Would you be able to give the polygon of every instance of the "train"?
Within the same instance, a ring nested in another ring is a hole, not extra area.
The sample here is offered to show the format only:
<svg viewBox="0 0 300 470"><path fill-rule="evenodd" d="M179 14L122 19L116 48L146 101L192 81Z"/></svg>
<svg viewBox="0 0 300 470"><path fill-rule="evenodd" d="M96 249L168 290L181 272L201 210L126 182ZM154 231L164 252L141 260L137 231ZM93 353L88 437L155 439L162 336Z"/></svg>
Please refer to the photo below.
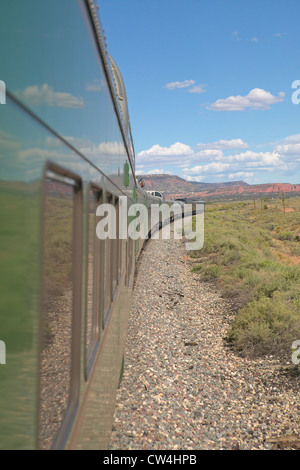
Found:
<svg viewBox="0 0 300 470"><path fill-rule="evenodd" d="M5 95L0 108L0 170L1 224L0 341L5 347L5 359L0 365L0 449L106 449L109 443L116 393L122 372L124 345L136 260L145 241L129 239L98 239L95 230L97 222L96 209L100 204L109 203L118 210L119 199L126 196L129 204L140 202L148 207L153 199L139 185L135 175L135 156L124 83L117 65L108 53L97 3L92 0L28 0L24 2L1 2L1 18L5 19L1 27L1 82L5 84Z"/></svg>
<svg viewBox="0 0 300 470"><path fill-rule="evenodd" d="M1 82L0 127L0 365L0 449L5 450L71 450L108 449L114 413L117 390L123 375L125 341L137 259L148 238L119 237L120 203L125 198L129 207L137 203L144 207L149 221L151 204L161 204L164 196L147 193L140 185L135 170L135 155L125 87L121 73L115 61L109 54L96 0L17 0L13 2L1 2L0 14L3 19L0 32ZM113 208L116 216L116 237L96 236L99 223L98 208L106 204ZM125 220L126 228L133 220L129 210ZM170 221L171 217L160 221L157 228Z"/></svg>

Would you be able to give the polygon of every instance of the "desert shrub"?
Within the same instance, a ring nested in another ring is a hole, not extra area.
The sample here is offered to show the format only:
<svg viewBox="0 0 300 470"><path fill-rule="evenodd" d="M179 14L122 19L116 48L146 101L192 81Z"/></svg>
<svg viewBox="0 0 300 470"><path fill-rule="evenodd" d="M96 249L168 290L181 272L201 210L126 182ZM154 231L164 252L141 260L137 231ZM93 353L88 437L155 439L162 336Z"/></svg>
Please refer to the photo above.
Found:
<svg viewBox="0 0 300 470"><path fill-rule="evenodd" d="M295 238L292 232L288 231L286 231L278 233L278 239L283 241L286 240L290 241L294 239Z"/></svg>
<svg viewBox="0 0 300 470"><path fill-rule="evenodd" d="M295 303L286 301L284 294L278 292L273 298L261 297L260 299L251 301L239 311L228 332L228 340L234 343L234 347L245 354L259 355L264 354L289 353L291 344L295 338L300 337L300 320Z"/></svg>
<svg viewBox="0 0 300 470"><path fill-rule="evenodd" d="M196 264L198 265L194 265L192 269L192 272L199 273L201 273L203 269L203 266L200 264Z"/></svg>
<svg viewBox="0 0 300 470"><path fill-rule="evenodd" d="M215 279L219 278L221 270L219 266L215 265L213 265L206 267L203 271L204 279L208 280L211 279Z"/></svg>
<svg viewBox="0 0 300 470"><path fill-rule="evenodd" d="M266 223L268 224L264 224L263 227L263 228L267 230L272 231L275 229L275 224L273 223Z"/></svg>

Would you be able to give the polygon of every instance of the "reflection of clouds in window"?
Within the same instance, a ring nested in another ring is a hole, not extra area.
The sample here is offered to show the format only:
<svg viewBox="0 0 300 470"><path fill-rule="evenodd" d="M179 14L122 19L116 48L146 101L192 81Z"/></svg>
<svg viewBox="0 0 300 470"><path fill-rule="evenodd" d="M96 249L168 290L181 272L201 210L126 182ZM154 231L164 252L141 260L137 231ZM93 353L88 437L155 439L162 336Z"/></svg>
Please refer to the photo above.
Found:
<svg viewBox="0 0 300 470"><path fill-rule="evenodd" d="M117 167L119 160L122 155L126 155L124 144L121 142L113 141L115 142L102 142L98 144L96 143L90 142L87 144L82 143L83 145L76 148L80 151L80 153L97 166L99 166L104 173L110 173L113 171L113 167Z"/></svg>
<svg viewBox="0 0 300 470"><path fill-rule="evenodd" d="M6 150L4 154L0 153L1 173L2 179L19 179L18 171L22 173L22 178L31 181L40 177L41 169L41 163L47 161L56 162L63 166L69 166L72 160L72 171L82 174L84 179L88 179L95 176L95 167L100 168L102 172L116 175L120 166L120 159L127 156L123 141L106 141L98 143L94 142L89 139L83 139L79 137L63 136L63 139L71 145L73 149L68 146L60 139L49 134L43 142L38 142L39 145L22 148L16 138L0 130L0 142L1 148ZM79 155L86 157L94 166L88 165ZM27 174L24 178L24 170ZM73 159L77 153L76 160Z"/></svg>
<svg viewBox="0 0 300 470"><path fill-rule="evenodd" d="M85 90L89 92L98 92L104 89L105 85L105 83L100 79L94 79L94 80L86 84Z"/></svg>
<svg viewBox="0 0 300 470"><path fill-rule="evenodd" d="M82 154L88 158L90 156L104 155L109 156L118 156L126 153L125 147L123 141L105 141L98 143L93 141L89 139L83 139L79 137L67 136L62 137L68 142L77 150ZM53 137L48 136L46 140L46 146L54 148L60 146L61 144L59 140Z"/></svg>
<svg viewBox="0 0 300 470"><path fill-rule="evenodd" d="M19 149L20 145L15 136L13 136L1 130L0 131L0 144L2 151L5 150L5 152L10 151L10 150L15 151ZM5 158L5 154L0 154L0 158Z"/></svg>
<svg viewBox="0 0 300 470"><path fill-rule="evenodd" d="M85 147L81 147L80 150L82 153L88 157L90 154L90 156L94 155L94 156L98 155L117 156L125 152L125 149L123 143L114 141L116 142L102 142L98 144L95 144L95 143Z"/></svg>
<svg viewBox="0 0 300 470"><path fill-rule="evenodd" d="M17 90L16 95L21 99L33 106L47 105L53 107L76 108L81 108L85 105L82 97L76 97L69 93L65 92L61 92L55 91L50 85L46 84L46 83L40 86L38 85L33 85L28 87L23 90Z"/></svg>
<svg viewBox="0 0 300 470"><path fill-rule="evenodd" d="M36 176L38 176L40 169L40 165L41 161L57 161L64 166L68 165L72 157L72 150L67 147L61 146L63 147L55 149L39 148L31 148L18 152L19 164L22 162L24 164L30 162L32 168L31 173L32 175L35 168L36 172ZM94 174L94 169L91 167L86 165L85 161L79 161L77 162L73 161L72 166L72 170L76 172L76 171L86 175L86 176Z"/></svg>
<svg viewBox="0 0 300 470"><path fill-rule="evenodd" d="M36 157L37 161L40 161L42 159L57 159L61 158L62 154L61 152L40 148L28 148L30 149L23 150L19 152L19 156L21 160L26 160L30 158L32 158L31 159Z"/></svg>

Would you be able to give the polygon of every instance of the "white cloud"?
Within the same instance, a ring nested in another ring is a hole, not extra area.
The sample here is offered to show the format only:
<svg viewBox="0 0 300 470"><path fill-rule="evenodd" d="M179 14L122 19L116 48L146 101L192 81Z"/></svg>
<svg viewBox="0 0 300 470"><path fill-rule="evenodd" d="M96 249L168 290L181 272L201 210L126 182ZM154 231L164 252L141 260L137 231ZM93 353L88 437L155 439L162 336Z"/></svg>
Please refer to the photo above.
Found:
<svg viewBox="0 0 300 470"><path fill-rule="evenodd" d="M178 169L182 168L185 175L209 173L218 173L226 171L236 172L245 171L249 168L253 171L253 167L257 169L264 168L275 168L286 169L286 164L277 151L265 152L255 152L251 150L247 150L236 154L224 155L222 149L231 148L238 148L249 147L242 139L235 139L231 140L222 140L214 142L210 144L198 144L199 152L194 151L190 146L178 142L168 147L162 147L159 145L154 145L150 149L139 152L136 161L138 169L145 168L144 173L148 171L149 165L160 165L155 168L161 168L162 165L176 165ZM196 162L199 164L191 168L189 167ZM202 161L204 164L199 165ZM209 146L213 148L205 148ZM160 174L163 171L159 170Z"/></svg>
<svg viewBox="0 0 300 470"><path fill-rule="evenodd" d="M300 157L300 134L296 134L296 135L289 136L286 138L281 142L275 146L275 150L279 153L282 158L296 157Z"/></svg>
<svg viewBox="0 0 300 470"><path fill-rule="evenodd" d="M300 134L294 134L296 135L289 136L284 139L283 138L283 142L290 143L300 143Z"/></svg>
<svg viewBox="0 0 300 470"><path fill-rule="evenodd" d="M197 149L225 149L234 148L238 149L247 148L249 147L248 144L241 139L223 140L221 138L221 140L210 143L205 143L207 144L201 143L197 144Z"/></svg>
<svg viewBox="0 0 300 470"><path fill-rule="evenodd" d="M184 80L186 81L178 82L180 81L172 82L167 84L162 88L166 88L170 90L171 90L179 88L186 88L191 86L195 84L195 81L193 80Z"/></svg>
<svg viewBox="0 0 300 470"><path fill-rule="evenodd" d="M219 160L223 158L224 156L222 150L214 149L203 149L205 150L201 150L194 155L195 159L196 159L199 161L204 161Z"/></svg>
<svg viewBox="0 0 300 470"><path fill-rule="evenodd" d="M191 147L182 143L178 142L173 144L169 147L162 147L158 144L151 147L150 149L142 151L138 153L137 158L140 159L152 157L167 157L180 156L180 157L184 156L193 155L194 152Z"/></svg>
<svg viewBox="0 0 300 470"><path fill-rule="evenodd" d="M280 91L277 97L266 91L262 89L256 88L247 93L249 94L245 96L238 95L236 96L231 96L225 99L220 99L206 108L216 111L241 111L247 108L260 109L269 109L270 105L278 102L282 102L286 93Z"/></svg>
<svg viewBox="0 0 300 470"><path fill-rule="evenodd" d="M228 178L232 179L243 180L248 180L253 178L254 174L253 172L242 172L242 171L240 172L232 173L228 174Z"/></svg>
<svg viewBox="0 0 300 470"><path fill-rule="evenodd" d="M271 173L288 176L299 172L300 152L300 134L294 134L274 143L269 151L252 151L243 139L220 140L209 143L199 143L194 149L188 145L178 142L168 147L163 147L155 145L148 149L139 153L136 161L138 170L142 170L143 174L152 173L161 173L171 170L171 173L181 175L189 181L202 181L239 180L243 180L252 183L259 182L261 173ZM225 154L225 150L240 149L239 153L232 152ZM169 165L173 165L172 169Z"/></svg>
<svg viewBox="0 0 300 470"><path fill-rule="evenodd" d="M53 107L76 108L81 108L85 105L82 97L78 98L66 92L60 92L56 91L46 83L40 86L38 85L29 86L23 90L18 90L16 93L17 96L34 106L47 105Z"/></svg>
<svg viewBox="0 0 300 470"><path fill-rule="evenodd" d="M275 32L274 36L280 38L281 38L287 35L287 33L285 32L282 33L280 32L276 33Z"/></svg>
<svg viewBox="0 0 300 470"><path fill-rule="evenodd" d="M194 174L198 175L204 173L219 173L227 170L230 168L230 164L219 162L213 162L211 163L206 165L202 165L196 166L188 170L189 174Z"/></svg>
<svg viewBox="0 0 300 470"><path fill-rule="evenodd" d="M188 92L198 94L206 92L204 84L195 85L195 80L184 80L186 81L178 82L180 81L172 82L167 84L162 88L166 88L170 90L186 88L189 88Z"/></svg>
<svg viewBox="0 0 300 470"><path fill-rule="evenodd" d="M250 150L245 152L243 152L235 155L223 156L224 161L232 163L238 163L243 162L249 164L254 164L257 166L262 165L266 165L275 166L283 164L282 160L280 160L278 152L255 152Z"/></svg>
<svg viewBox="0 0 300 470"><path fill-rule="evenodd" d="M210 163L195 166L191 168L185 167L183 171L184 178L191 180L196 180L196 177L201 177L201 180L209 181L223 178L224 180L228 179L243 180L251 183L258 181L256 177L257 173L265 172L286 171L290 168L277 152L256 152L250 151L242 152L238 154L225 156L221 150L204 150L201 152L220 152L218 156ZM203 158L203 161L209 161L209 158Z"/></svg>
<svg viewBox="0 0 300 470"><path fill-rule="evenodd" d="M188 181L202 182L205 178L205 175L199 176L187 176L189 175L185 176L185 179Z"/></svg>
<svg viewBox="0 0 300 470"><path fill-rule="evenodd" d="M150 170L146 173L149 175L154 174L171 174L170 171L167 171L161 168L162 169L156 169Z"/></svg>
<svg viewBox="0 0 300 470"><path fill-rule="evenodd" d="M198 94L206 92L205 88L203 87L206 86L201 84L199 85L194 86L187 91L190 93L194 93Z"/></svg>
<svg viewBox="0 0 300 470"><path fill-rule="evenodd" d="M258 38L256 37L252 37L251 40L253 42L258 42Z"/></svg>
<svg viewBox="0 0 300 470"><path fill-rule="evenodd" d="M278 145L277 144L276 149L282 156L289 155L293 155L300 156L300 143L292 143L288 144L284 144Z"/></svg>
<svg viewBox="0 0 300 470"><path fill-rule="evenodd" d="M171 172L166 170L162 168L158 169L157 167L156 169L148 170L149 171L138 170L134 173L138 176L143 175L152 175L171 174Z"/></svg>

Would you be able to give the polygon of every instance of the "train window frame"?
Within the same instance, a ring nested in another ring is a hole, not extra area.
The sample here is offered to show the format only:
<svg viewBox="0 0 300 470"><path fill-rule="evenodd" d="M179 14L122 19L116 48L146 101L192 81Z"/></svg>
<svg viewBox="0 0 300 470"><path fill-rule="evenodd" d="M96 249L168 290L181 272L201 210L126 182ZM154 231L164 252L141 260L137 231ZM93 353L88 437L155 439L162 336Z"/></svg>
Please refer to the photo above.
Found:
<svg viewBox="0 0 300 470"><path fill-rule="evenodd" d="M113 240L109 237L104 239L102 254L103 252L103 262L102 266L103 280L102 284L103 296L103 307L102 324L102 328L105 329L106 325L111 313L113 298L113 281L112 283L113 266L111 262L112 253L113 249ZM105 190L103 199L106 204L114 204L114 196L110 191Z"/></svg>
<svg viewBox="0 0 300 470"><path fill-rule="evenodd" d="M96 199L96 205L100 205L103 201L103 190L97 185L93 183L89 183L87 191L88 192L87 203L87 226L86 249L87 257L85 269L86 275L86 281L85 285L86 293L85 318L85 380L87 381L97 354L101 340L101 322L103 306L102 298L103 296L103 289L102 285L103 275L102 265L103 263L103 241L98 238L96 232L96 211L94 212L95 222L93 240L93 251L94 257L93 272L92 315L92 332L93 332L90 343L88 344L87 332L88 312L88 293L89 271L89 263L90 221L89 217L90 211L90 192L97 196Z"/></svg>
<svg viewBox="0 0 300 470"><path fill-rule="evenodd" d="M118 255L117 264L117 287L120 285L122 276L122 272L123 258L122 260L123 252L123 241L124 241L120 236L120 223L121 225L120 216L121 218L120 207L119 198L117 198L116 203L116 216L117 226L116 224L117 244Z"/></svg>
<svg viewBox="0 0 300 470"><path fill-rule="evenodd" d="M135 240L134 240L130 237L127 238L126 255L126 262L127 266L126 273L126 285L129 286L130 284L131 277L133 266L133 257L135 253ZM134 220L134 216L128 216L127 222L127 226ZM131 202L134 204L134 201Z"/></svg>
<svg viewBox="0 0 300 470"><path fill-rule="evenodd" d="M47 202L46 185L47 181L50 180L67 185L73 188L73 208L72 231L72 307L71 316L72 322L71 345L71 365L70 382L69 401L64 413L60 426L52 441L51 449L56 450L63 449L68 439L76 414L78 408L80 392L80 361L81 335L82 267L82 234L83 208L82 204L83 196L82 181L81 177L68 169L50 161L46 161L44 168L42 183L41 246L41 270L42 278L40 308L39 327L39 352L38 393L37 434L37 447L41 449L41 444L40 431L42 423L40 414L41 400L41 373L42 365L41 356L43 344L43 336L45 324L45 315L42 308L42 301L45 297L45 283L44 285L45 261L44 257L45 251L45 242L46 230L45 226L46 218L46 206Z"/></svg>
<svg viewBox="0 0 300 470"><path fill-rule="evenodd" d="M117 196L113 196L113 202L115 210L116 216L116 238L113 240L112 245L112 265L113 263L112 270L112 301L113 301L116 295L120 279L119 276L119 257L120 253L119 244L119 208L118 203L119 205L119 199Z"/></svg>

